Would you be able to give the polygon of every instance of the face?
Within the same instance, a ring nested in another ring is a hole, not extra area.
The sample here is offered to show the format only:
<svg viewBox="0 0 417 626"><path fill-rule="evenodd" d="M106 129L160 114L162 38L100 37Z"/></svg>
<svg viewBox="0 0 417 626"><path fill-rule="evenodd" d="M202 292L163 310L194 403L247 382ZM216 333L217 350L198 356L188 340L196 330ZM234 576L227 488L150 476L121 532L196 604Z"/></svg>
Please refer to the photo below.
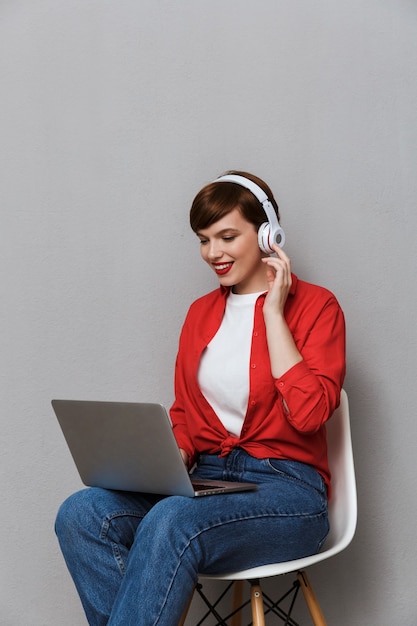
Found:
<svg viewBox="0 0 417 626"><path fill-rule="evenodd" d="M238 209L234 210L207 228L197 232L200 242L201 256L215 272L221 285L225 286L234 287L234 292L242 294L260 292L268 289L265 265L261 262L262 255L258 242L255 226L244 218Z"/></svg>

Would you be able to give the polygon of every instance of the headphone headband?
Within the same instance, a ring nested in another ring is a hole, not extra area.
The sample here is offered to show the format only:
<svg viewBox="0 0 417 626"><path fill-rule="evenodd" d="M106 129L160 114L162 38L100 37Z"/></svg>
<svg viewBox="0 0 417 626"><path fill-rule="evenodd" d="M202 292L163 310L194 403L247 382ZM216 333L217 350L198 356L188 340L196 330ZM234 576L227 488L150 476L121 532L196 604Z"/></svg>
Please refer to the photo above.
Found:
<svg viewBox="0 0 417 626"><path fill-rule="evenodd" d="M261 187L251 180L245 177L238 175L231 174L229 175L225 175L218 178L213 182L234 182L249 189L257 198L261 204L269 200L267 195Z"/></svg>

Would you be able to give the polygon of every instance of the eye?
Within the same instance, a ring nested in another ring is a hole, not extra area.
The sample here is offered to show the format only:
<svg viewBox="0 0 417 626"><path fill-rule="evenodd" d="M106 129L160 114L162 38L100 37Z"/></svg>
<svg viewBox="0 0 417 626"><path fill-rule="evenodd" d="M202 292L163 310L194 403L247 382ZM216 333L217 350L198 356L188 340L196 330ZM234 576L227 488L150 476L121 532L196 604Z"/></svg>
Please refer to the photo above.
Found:
<svg viewBox="0 0 417 626"><path fill-rule="evenodd" d="M230 242L234 240L235 238L236 237L231 235L229 236L225 236L223 237L223 241L228 242Z"/></svg>
<svg viewBox="0 0 417 626"><path fill-rule="evenodd" d="M200 245L204 245L208 243L208 240L206 239L201 239L201 237L199 241Z"/></svg>

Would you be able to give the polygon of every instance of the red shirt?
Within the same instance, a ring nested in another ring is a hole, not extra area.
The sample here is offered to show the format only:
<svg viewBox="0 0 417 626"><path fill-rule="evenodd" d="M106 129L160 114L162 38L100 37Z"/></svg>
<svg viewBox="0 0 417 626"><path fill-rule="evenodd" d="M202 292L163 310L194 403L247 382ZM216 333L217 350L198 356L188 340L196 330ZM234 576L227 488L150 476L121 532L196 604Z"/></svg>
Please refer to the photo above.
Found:
<svg viewBox="0 0 417 626"><path fill-rule="evenodd" d="M297 347L303 359L278 379L272 377L262 308L266 294L259 296L255 305L254 321L250 359L250 383L248 405L240 437L230 435L203 395L198 385L197 374L202 353L216 333L222 321L229 289L222 287L196 300L190 307L181 332L175 372L175 400L170 412L175 436L179 447L185 449L192 462L199 453L226 455L235 447L240 447L256 458L272 458L291 459L312 465L319 471L330 489L330 472L328 468L325 423L338 405L345 372L345 326L343 313L334 295L324 288L301 281L295 275L285 308L285 317Z"/></svg>

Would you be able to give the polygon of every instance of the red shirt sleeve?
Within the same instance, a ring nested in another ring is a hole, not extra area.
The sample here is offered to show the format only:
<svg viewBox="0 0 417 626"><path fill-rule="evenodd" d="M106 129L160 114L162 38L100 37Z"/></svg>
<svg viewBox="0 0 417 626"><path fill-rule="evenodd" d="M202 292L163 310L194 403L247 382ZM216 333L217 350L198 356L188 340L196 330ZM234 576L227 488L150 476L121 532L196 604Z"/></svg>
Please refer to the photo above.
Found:
<svg viewBox="0 0 417 626"><path fill-rule="evenodd" d="M292 331L298 348L304 360L297 364L274 382L283 402L284 413L290 423L297 431L305 433L313 433L318 431L331 415L340 402L340 391L343 384L345 373L345 324L343 312L334 296L329 291L329 298L315 316L304 315L303 324L306 326L301 334L296 328Z"/></svg>

